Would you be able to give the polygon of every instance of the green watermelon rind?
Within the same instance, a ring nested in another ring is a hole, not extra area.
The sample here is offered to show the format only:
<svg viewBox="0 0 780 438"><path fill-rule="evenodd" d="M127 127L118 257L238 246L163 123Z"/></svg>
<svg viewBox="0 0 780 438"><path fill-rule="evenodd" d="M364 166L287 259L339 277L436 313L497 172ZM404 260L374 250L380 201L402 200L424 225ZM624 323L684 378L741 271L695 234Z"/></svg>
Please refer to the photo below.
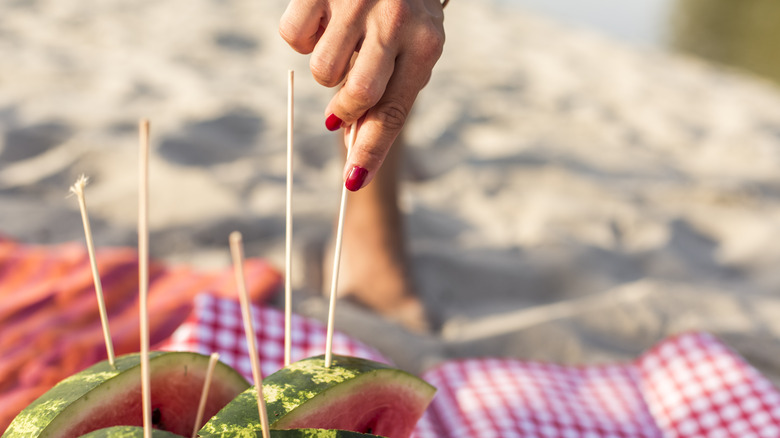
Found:
<svg viewBox="0 0 780 438"><path fill-rule="evenodd" d="M271 438L376 438L379 436L343 430L331 429L290 429L288 430L271 430ZM253 434L248 435L248 437L255 438L262 438L262 431L256 429Z"/></svg>
<svg viewBox="0 0 780 438"><path fill-rule="evenodd" d="M372 435L344 430L330 429L291 429L287 430L271 430L271 438L372 438L376 438L376 435ZM139 426L115 426L97 430L81 436L81 438L136 438L144 436L144 428ZM246 429L239 434L230 436L234 438L262 438L263 432L259 430L254 430ZM162 430L152 429L152 438L182 438L180 435Z"/></svg>
<svg viewBox="0 0 780 438"><path fill-rule="evenodd" d="M388 365L360 358L334 355L331 368L325 368L324 356L313 357L296 362L270 375L263 380L263 393L269 418L270 429L284 429L297 415L287 416L293 409L298 414L303 414L320 409L330 399L359 391L363 382L375 380L390 382L409 387L413 392L431 400L436 390L433 386L416 376ZM209 420L199 432L200 437L227 437L248 429L260 431L262 427L259 419L254 386L239 395Z"/></svg>
<svg viewBox="0 0 780 438"><path fill-rule="evenodd" d="M143 427L137 426L112 426L114 427L105 428L90 432L80 437L82 438L135 438L144 436L144 431ZM157 429L152 429L152 438L182 438L182 436L174 433Z"/></svg>
<svg viewBox="0 0 780 438"><path fill-rule="evenodd" d="M120 356L115 359L115 369L105 360L63 380L30 404L13 420L1 438L24 437L46 437L89 415L88 409L84 408L89 404L102 399L108 400L117 396L113 388L137 384L140 380L140 355L136 353ZM163 369L168 364L180 364L184 361L206 367L210 357L201 354L188 352L159 352L150 352L150 373L159 367ZM250 383L234 369L218 361L218 365L215 371L223 382L229 380L238 387L248 387Z"/></svg>
<svg viewBox="0 0 780 438"><path fill-rule="evenodd" d="M375 435L371 435L348 431L338 430L312 429L292 429L290 430L275 430L271 431L271 438L367 438L376 437ZM81 436L81 438L136 438L144 436L144 431L142 427L138 426L115 426L113 427L100 429ZM262 431L246 429L240 433L232 436L235 438L262 438ZM152 438L182 438L181 436L173 433L156 429L152 429Z"/></svg>
<svg viewBox="0 0 780 438"><path fill-rule="evenodd" d="M271 431L271 438L375 438L377 436L348 431L338 430L312 429L292 429L290 430L275 430ZM81 438L134 438L143 437L143 428L139 426L116 426L108 428L100 429L81 436ZM234 438L262 438L262 432L246 429L241 433L231 436ZM173 433L156 429L152 429L152 438L182 438L181 436Z"/></svg>

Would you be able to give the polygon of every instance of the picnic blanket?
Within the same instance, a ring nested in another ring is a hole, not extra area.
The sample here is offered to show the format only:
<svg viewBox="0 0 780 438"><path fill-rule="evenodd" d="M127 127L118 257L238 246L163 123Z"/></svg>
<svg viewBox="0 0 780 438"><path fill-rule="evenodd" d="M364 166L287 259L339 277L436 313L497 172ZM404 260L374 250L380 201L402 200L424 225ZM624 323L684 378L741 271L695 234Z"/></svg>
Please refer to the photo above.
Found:
<svg viewBox="0 0 780 438"><path fill-rule="evenodd" d="M575 367L510 358L475 358L444 361L420 375L439 390L417 427L413 438L463 437L780 437L780 390L724 343L707 333L691 332L670 337L631 362ZM105 357L86 252L82 245L30 246L0 238L0 431L25 405L61 379ZM153 349L219 352L221 360L251 379L250 364L231 269L209 274L153 263L150 273L150 322ZM137 283L137 256L132 249L115 248L100 251L98 257L117 354L138 350ZM261 303L280 286L280 275L261 260L248 260L246 268L247 283L253 298L253 314L263 375L268 375L283 366L283 311ZM317 321L294 314L292 325L292 360L324 353L326 327ZM389 362L370 346L337 332L333 344L335 353Z"/></svg>
<svg viewBox="0 0 780 438"><path fill-rule="evenodd" d="M62 379L106 358L106 354L88 255L84 244L70 243L55 245L28 245L0 236L0 431L4 431L19 411ZM168 338L192 312L194 296L206 292L218 296L235 296L234 276L231 268L216 272L200 272L184 267L173 267L152 261L149 271L150 342L153 348ZM96 259L101 276L115 352L119 355L138 351L140 343L138 307L138 256L135 250L127 248L98 249ZM281 286L281 278L278 271L262 260L251 259L246 262L245 273L251 299L255 304L264 301Z"/></svg>
<svg viewBox="0 0 780 438"><path fill-rule="evenodd" d="M416 428L413 438L605 437L626 438L699 437L780 437L780 390L730 348L708 333L687 332L665 340L632 362L576 367L529 361L513 358L477 358L446 361L424 372L421 377L438 388L437 395ZM168 350L196 351L205 354L217 351L223 361L251 380L251 370L239 307L235 299L201 295L196 297L193 312L160 348ZM283 312L276 308L257 306L252 311L263 375L267 375L283 367ZM296 315L293 319L291 360L296 360L324 353L326 327L320 322ZM334 353L361 357L384 362L388 360L369 346L337 332L334 336Z"/></svg>

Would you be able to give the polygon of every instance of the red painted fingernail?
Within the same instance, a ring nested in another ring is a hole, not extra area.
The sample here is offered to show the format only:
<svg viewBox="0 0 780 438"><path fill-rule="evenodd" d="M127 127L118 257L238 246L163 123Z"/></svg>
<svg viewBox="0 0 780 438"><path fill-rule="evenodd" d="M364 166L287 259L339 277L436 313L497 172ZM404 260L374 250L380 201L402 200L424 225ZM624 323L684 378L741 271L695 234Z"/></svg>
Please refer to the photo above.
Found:
<svg viewBox="0 0 780 438"><path fill-rule="evenodd" d="M348 176L345 183L346 188L351 191L354 192L358 190L362 187L368 173L367 169L357 166L353 167Z"/></svg>
<svg viewBox="0 0 780 438"><path fill-rule="evenodd" d="M329 131L334 131L338 130L341 126L343 122L339 117L334 114L330 114L326 119L325 123L326 127Z"/></svg>

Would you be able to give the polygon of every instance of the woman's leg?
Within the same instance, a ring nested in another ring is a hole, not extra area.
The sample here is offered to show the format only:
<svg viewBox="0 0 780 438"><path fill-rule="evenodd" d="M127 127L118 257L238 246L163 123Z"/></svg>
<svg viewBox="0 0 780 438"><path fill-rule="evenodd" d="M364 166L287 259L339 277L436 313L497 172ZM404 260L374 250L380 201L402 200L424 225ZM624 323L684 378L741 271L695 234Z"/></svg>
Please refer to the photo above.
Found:
<svg viewBox="0 0 780 438"><path fill-rule="evenodd" d="M398 184L403 152L403 139L399 136L374 180L358 192L350 193L346 211L338 289L340 297L346 297L412 330L427 331L427 321L423 306L414 289L407 262L403 220L398 204Z"/></svg>

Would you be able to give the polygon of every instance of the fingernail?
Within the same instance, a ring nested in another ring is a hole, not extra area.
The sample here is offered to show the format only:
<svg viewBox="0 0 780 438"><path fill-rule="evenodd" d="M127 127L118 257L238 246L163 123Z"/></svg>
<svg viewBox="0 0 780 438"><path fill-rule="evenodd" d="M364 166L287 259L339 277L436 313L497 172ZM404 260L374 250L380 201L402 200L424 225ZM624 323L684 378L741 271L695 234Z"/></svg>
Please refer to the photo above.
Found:
<svg viewBox="0 0 780 438"><path fill-rule="evenodd" d="M330 114L326 119L325 123L326 127L329 131L334 131L338 130L341 126L343 122L339 117L334 114Z"/></svg>
<svg viewBox="0 0 780 438"><path fill-rule="evenodd" d="M366 169L358 166L354 166L350 172L346 180L345 185L347 189L353 192L357 191L362 187L368 173Z"/></svg>

